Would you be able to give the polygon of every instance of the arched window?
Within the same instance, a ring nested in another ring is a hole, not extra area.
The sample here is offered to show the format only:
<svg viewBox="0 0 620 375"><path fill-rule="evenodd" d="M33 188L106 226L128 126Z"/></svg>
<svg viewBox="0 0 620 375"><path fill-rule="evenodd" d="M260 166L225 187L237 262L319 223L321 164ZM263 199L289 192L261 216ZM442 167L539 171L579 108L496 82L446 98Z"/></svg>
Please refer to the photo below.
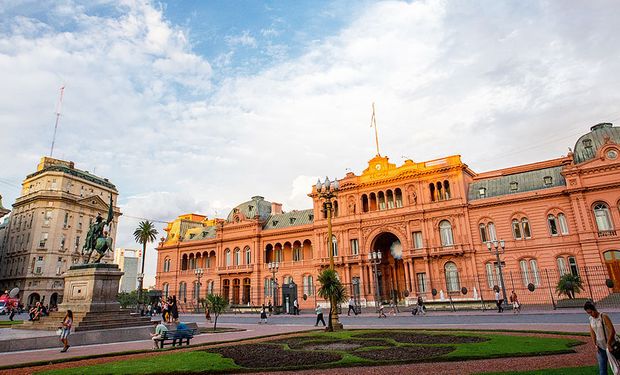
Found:
<svg viewBox="0 0 620 375"><path fill-rule="evenodd" d="M339 205L337 200L334 200L333 203L333 217L338 217L339 215Z"/></svg>
<svg viewBox="0 0 620 375"><path fill-rule="evenodd" d="M333 255L334 257L338 256L338 247L337 240L335 235L333 235L332 238L332 243Z"/></svg>
<svg viewBox="0 0 620 375"><path fill-rule="evenodd" d="M181 270L187 270L188 268L188 259L187 254L184 254L182 258Z"/></svg>
<svg viewBox="0 0 620 375"><path fill-rule="evenodd" d="M452 226L448 220L442 220L439 224L440 235L441 241L442 246L452 246L454 243L453 237Z"/></svg>
<svg viewBox="0 0 620 375"><path fill-rule="evenodd" d="M496 241L497 239L496 233L495 226L493 222L488 222L487 225L488 237L490 241Z"/></svg>
<svg viewBox="0 0 620 375"><path fill-rule="evenodd" d="M307 295L307 296L311 296L314 295L314 290L313 279L312 275L308 275L303 277L303 293Z"/></svg>
<svg viewBox="0 0 620 375"><path fill-rule="evenodd" d="M494 267L493 263L489 262L488 261L485 265L487 280L488 287L491 289L496 285L496 283L494 271Z"/></svg>
<svg viewBox="0 0 620 375"><path fill-rule="evenodd" d="M559 213L557 217L559 222L560 227L560 231L562 235L566 235L569 234L569 230L566 217L563 213Z"/></svg>
<svg viewBox="0 0 620 375"><path fill-rule="evenodd" d="M181 282L179 286L179 300L186 302L185 301L187 296L186 294L187 286L186 282Z"/></svg>
<svg viewBox="0 0 620 375"><path fill-rule="evenodd" d="M369 210L369 205L368 198L366 194L363 194L362 197L361 201L362 203L362 211L364 212L368 212Z"/></svg>
<svg viewBox="0 0 620 375"><path fill-rule="evenodd" d="M289 275L285 276L284 275L283 282L285 284L289 284L293 283L293 277Z"/></svg>
<svg viewBox="0 0 620 375"><path fill-rule="evenodd" d="M519 263L520 270L523 283L526 287L530 283L535 284L533 285L540 286L540 276L538 267L536 259L522 259ZM559 267L564 267L564 262L560 266L560 262L558 262Z"/></svg>
<svg viewBox="0 0 620 375"><path fill-rule="evenodd" d="M447 262L444 267L445 272L446 286L448 292L456 292L460 291L458 270L456 264L452 262Z"/></svg>
<svg viewBox="0 0 620 375"><path fill-rule="evenodd" d="M369 210L372 211L376 211L377 209L377 201L375 193L374 192L369 194Z"/></svg>
<svg viewBox="0 0 620 375"><path fill-rule="evenodd" d="M435 193L435 185L432 183L429 184L429 188L430 198L431 202L434 202L436 200Z"/></svg>
<svg viewBox="0 0 620 375"><path fill-rule="evenodd" d="M444 196L446 200L451 198L450 186L448 180L444 180L443 184L444 186Z"/></svg>
<svg viewBox="0 0 620 375"><path fill-rule="evenodd" d="M513 235L515 239L522 239L522 237L520 225L518 220L517 219L513 219L512 222L512 227Z"/></svg>
<svg viewBox="0 0 620 375"><path fill-rule="evenodd" d="M214 292L214 281L212 280L208 280L207 283L207 293L208 295L212 295Z"/></svg>
<svg viewBox="0 0 620 375"><path fill-rule="evenodd" d="M480 223L482 224L479 224L479 229L481 240L484 243L488 241L487 230L486 226L484 223Z"/></svg>
<svg viewBox="0 0 620 375"><path fill-rule="evenodd" d="M225 266L227 266L227 267L232 265L232 258L231 251L230 249L226 249L225 252Z"/></svg>
<svg viewBox="0 0 620 375"><path fill-rule="evenodd" d="M557 220L555 216L551 214L549 214L547 220L548 225L550 234L552 236L558 236L559 234L558 225Z"/></svg>
<svg viewBox="0 0 620 375"><path fill-rule="evenodd" d="M613 230L613 227L610 214L608 207L605 203L597 203L594 207L594 213L598 229L598 231L608 231Z"/></svg>
<svg viewBox="0 0 620 375"><path fill-rule="evenodd" d="M385 210L386 208L385 196L383 192L381 191L380 191L377 196L378 198L379 210Z"/></svg>
<svg viewBox="0 0 620 375"><path fill-rule="evenodd" d="M250 265L251 263L251 250L249 246L246 246L244 251L245 253L245 263L246 265Z"/></svg>
<svg viewBox="0 0 620 375"><path fill-rule="evenodd" d="M437 200L442 201L440 200L444 200L444 196L443 187L441 182L437 182L436 185L437 196Z"/></svg>
<svg viewBox="0 0 620 375"><path fill-rule="evenodd" d="M569 273L575 276L579 276L579 272L578 267L575 256L561 256L556 259L558 267L558 271L559 271L561 275L567 274Z"/></svg>
<svg viewBox="0 0 620 375"><path fill-rule="evenodd" d="M393 193L391 190L387 190L386 194L387 208L390 209L394 208L394 198Z"/></svg>
<svg viewBox="0 0 620 375"><path fill-rule="evenodd" d="M193 284L193 299L197 301L199 300L200 296L200 283L196 281L194 281Z"/></svg>
<svg viewBox="0 0 620 375"><path fill-rule="evenodd" d="M531 238L531 233L528 219L524 217L521 220L523 235L525 239Z"/></svg>
<svg viewBox="0 0 620 375"><path fill-rule="evenodd" d="M169 285L168 283L164 283L163 286L163 296L164 298L168 298L169 294Z"/></svg>
<svg viewBox="0 0 620 375"><path fill-rule="evenodd" d="M167 257L164 260L163 272L169 272L170 270L171 259Z"/></svg>
<svg viewBox="0 0 620 375"><path fill-rule="evenodd" d="M264 296L266 297L270 297L272 296L273 286L272 279L269 277L268 277L264 279Z"/></svg>
<svg viewBox="0 0 620 375"><path fill-rule="evenodd" d="M395 195L395 204L396 208L399 208L403 206L402 199L402 192L400 188L396 188L394 193Z"/></svg>
<svg viewBox="0 0 620 375"><path fill-rule="evenodd" d="M235 248L234 251L234 265L241 265L241 255L240 250L239 248Z"/></svg>

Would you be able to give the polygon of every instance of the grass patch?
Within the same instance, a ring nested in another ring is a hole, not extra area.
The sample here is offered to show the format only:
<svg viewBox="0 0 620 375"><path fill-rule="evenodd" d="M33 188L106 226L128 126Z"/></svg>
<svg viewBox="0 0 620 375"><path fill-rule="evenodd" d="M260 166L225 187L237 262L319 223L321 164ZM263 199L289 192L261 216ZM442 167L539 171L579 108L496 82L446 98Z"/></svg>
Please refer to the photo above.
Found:
<svg viewBox="0 0 620 375"><path fill-rule="evenodd" d="M516 371L504 372L480 373L477 375L598 375L598 366L583 366L581 367L571 367L551 369L533 370L520 372ZM608 372L611 374L611 371Z"/></svg>
<svg viewBox="0 0 620 375"><path fill-rule="evenodd" d="M0 321L0 328L5 328L10 327L14 325L20 324L24 324L22 320L16 320L14 321Z"/></svg>
<svg viewBox="0 0 620 375"><path fill-rule="evenodd" d="M78 375L87 374L91 375L108 374L135 374L188 373L199 373L204 372L219 373L232 371L242 368L235 364L233 360L228 358L222 358L219 354L202 351L193 351L189 352L175 353L147 357L139 359L104 363L99 365L54 370L42 372L38 372L35 374L56 375L69 375L73 374Z"/></svg>

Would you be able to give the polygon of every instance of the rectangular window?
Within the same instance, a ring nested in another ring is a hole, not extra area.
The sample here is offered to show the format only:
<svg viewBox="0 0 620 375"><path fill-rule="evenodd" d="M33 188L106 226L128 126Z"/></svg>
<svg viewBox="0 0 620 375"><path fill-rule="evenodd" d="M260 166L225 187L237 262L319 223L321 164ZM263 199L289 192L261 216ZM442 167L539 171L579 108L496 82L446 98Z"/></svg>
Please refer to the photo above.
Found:
<svg viewBox="0 0 620 375"><path fill-rule="evenodd" d="M549 215L548 218L548 223L549 229L551 236L557 236L558 234L558 229L556 219L553 215Z"/></svg>
<svg viewBox="0 0 620 375"><path fill-rule="evenodd" d="M427 286L426 273L418 273L416 274L417 278L418 291L421 293L425 293L427 290Z"/></svg>
<svg viewBox="0 0 620 375"><path fill-rule="evenodd" d="M575 257L571 257L573 256L569 257L568 256L568 261L570 269L571 274L574 276L579 276L579 273L576 260Z"/></svg>
<svg viewBox="0 0 620 375"><path fill-rule="evenodd" d="M489 288L491 289L494 287L495 283L494 274L494 269L493 271L494 266L490 263L486 263L485 267L486 269L487 283Z"/></svg>
<svg viewBox="0 0 620 375"><path fill-rule="evenodd" d="M56 275L61 275L62 271L62 257L58 257L57 261L56 270Z"/></svg>
<svg viewBox="0 0 620 375"><path fill-rule="evenodd" d="M518 221L514 219L512 223L513 235L515 239L520 239L522 238L521 233L520 225Z"/></svg>
<svg viewBox="0 0 620 375"><path fill-rule="evenodd" d="M75 249L77 250L79 249L80 241L80 236L76 236L75 245Z"/></svg>
<svg viewBox="0 0 620 375"><path fill-rule="evenodd" d="M413 232L413 236L414 246L415 249L419 249L423 248L423 241L422 232L420 231L415 231L417 232Z"/></svg>
<svg viewBox="0 0 620 375"><path fill-rule="evenodd" d="M41 236L39 246L39 248L45 248L47 239L48 239L48 233L42 233Z"/></svg>
<svg viewBox="0 0 620 375"><path fill-rule="evenodd" d="M250 265L251 263L251 252L248 248L245 252L245 263L246 265Z"/></svg>
<svg viewBox="0 0 620 375"><path fill-rule="evenodd" d="M528 239L531 238L531 234L530 229L529 222L526 218L522 219L523 234L524 238Z"/></svg>
<svg viewBox="0 0 620 375"><path fill-rule="evenodd" d="M63 233L61 236L60 243L60 249L62 252L65 248L66 237Z"/></svg>
<svg viewBox="0 0 620 375"><path fill-rule="evenodd" d="M560 257L557 259L558 272L559 270L560 275L564 275L564 274L568 273L567 267L566 266L566 262L564 258Z"/></svg>
<svg viewBox="0 0 620 375"><path fill-rule="evenodd" d="M540 278L538 269L537 265L537 261L535 259L531 259L530 262L530 269L532 273L534 285L539 286L540 284Z"/></svg>
<svg viewBox="0 0 620 375"><path fill-rule="evenodd" d="M351 254L354 255L358 255L359 253L359 246L358 239L352 239L350 240L351 244Z"/></svg>
<svg viewBox="0 0 620 375"><path fill-rule="evenodd" d="M480 224L479 227L479 231L482 244L488 241L487 233L487 229L485 225L484 224Z"/></svg>
<svg viewBox="0 0 620 375"><path fill-rule="evenodd" d="M53 179L51 183L51 190L56 190L57 188L57 183L56 179Z"/></svg>
<svg viewBox="0 0 620 375"><path fill-rule="evenodd" d="M528 269L528 265L526 260L521 260L520 263L520 268L522 275L523 282L526 287L530 282L529 274Z"/></svg>
<svg viewBox="0 0 620 375"><path fill-rule="evenodd" d="M495 227L493 222L489 222L487 225L487 228L490 242L491 241L496 241L497 239Z"/></svg>
<svg viewBox="0 0 620 375"><path fill-rule="evenodd" d="M47 210L45 213L44 221L44 225L49 226L52 218L52 212L51 210Z"/></svg>
<svg viewBox="0 0 620 375"><path fill-rule="evenodd" d="M63 228L67 228L68 226L69 217L69 213L67 211L64 216L63 224Z"/></svg>
<svg viewBox="0 0 620 375"><path fill-rule="evenodd" d="M293 261L301 261L302 259L302 253L301 248L297 247L293 249Z"/></svg>

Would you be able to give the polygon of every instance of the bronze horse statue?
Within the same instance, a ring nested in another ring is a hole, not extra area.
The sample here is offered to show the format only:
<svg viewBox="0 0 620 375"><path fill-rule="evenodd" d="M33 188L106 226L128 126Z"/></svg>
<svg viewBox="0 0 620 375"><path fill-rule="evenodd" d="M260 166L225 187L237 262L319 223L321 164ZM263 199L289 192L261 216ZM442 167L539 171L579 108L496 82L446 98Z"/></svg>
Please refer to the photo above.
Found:
<svg viewBox="0 0 620 375"><path fill-rule="evenodd" d="M113 211L112 198L110 195L110 202L107 217L105 221L99 214L94 223L90 225L82 251L82 255L84 260L84 264L89 264L94 251L97 253L96 257L92 263L100 263L101 260L105 255L108 250L112 250L112 238L108 236L108 232L104 230L105 226L112 222L113 218Z"/></svg>

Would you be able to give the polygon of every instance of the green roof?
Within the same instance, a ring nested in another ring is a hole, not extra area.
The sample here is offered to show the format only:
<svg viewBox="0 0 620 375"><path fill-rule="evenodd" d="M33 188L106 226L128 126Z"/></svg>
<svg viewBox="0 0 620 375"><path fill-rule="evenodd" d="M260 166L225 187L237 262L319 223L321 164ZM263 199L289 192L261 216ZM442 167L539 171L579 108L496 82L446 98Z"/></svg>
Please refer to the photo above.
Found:
<svg viewBox="0 0 620 375"><path fill-rule="evenodd" d="M615 143L620 144L620 127L613 127L613 124L609 123L601 123L592 127L590 132L582 136L577 141L573 153L573 158L575 165L595 158L598 151L605 143L607 138Z"/></svg>
<svg viewBox="0 0 620 375"><path fill-rule="evenodd" d="M114 184L110 183L107 179L99 177L82 170L72 168L62 165L52 165L44 168L27 176L27 179L31 178L46 172L53 171L65 173L72 175L111 189L116 191L117 190Z"/></svg>
<svg viewBox="0 0 620 375"><path fill-rule="evenodd" d="M475 200L513 194L562 186L566 186L565 178L561 174L562 166L547 168L537 170L524 172L498 177L491 178L475 181L469 185L468 198L470 201ZM481 189L484 189L484 195L480 195Z"/></svg>
<svg viewBox="0 0 620 375"><path fill-rule="evenodd" d="M257 216L259 217L259 221L264 222L268 218L271 213L271 202L267 201L261 196L253 196L251 200L238 205L230 212L227 218L227 222L232 222L235 214L237 213L241 213L248 219L253 219Z"/></svg>
<svg viewBox="0 0 620 375"><path fill-rule="evenodd" d="M279 214L270 215L263 227L263 230L278 229L302 225L311 224L314 222L314 214L312 208L307 210L295 211Z"/></svg>

